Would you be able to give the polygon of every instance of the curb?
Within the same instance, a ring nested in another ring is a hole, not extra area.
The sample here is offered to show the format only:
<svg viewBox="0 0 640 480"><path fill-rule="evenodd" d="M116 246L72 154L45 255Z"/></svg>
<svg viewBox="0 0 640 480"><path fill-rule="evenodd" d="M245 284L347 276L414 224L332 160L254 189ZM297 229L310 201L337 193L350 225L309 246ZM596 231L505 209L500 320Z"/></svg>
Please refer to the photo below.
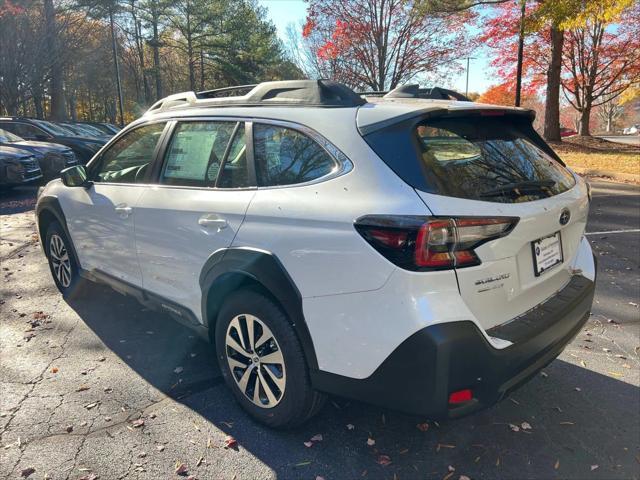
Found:
<svg viewBox="0 0 640 480"><path fill-rule="evenodd" d="M590 177L599 177L608 179L619 182L623 182L640 184L640 174L633 174L611 171L585 168L581 167L573 167L569 165L572 170L578 174Z"/></svg>

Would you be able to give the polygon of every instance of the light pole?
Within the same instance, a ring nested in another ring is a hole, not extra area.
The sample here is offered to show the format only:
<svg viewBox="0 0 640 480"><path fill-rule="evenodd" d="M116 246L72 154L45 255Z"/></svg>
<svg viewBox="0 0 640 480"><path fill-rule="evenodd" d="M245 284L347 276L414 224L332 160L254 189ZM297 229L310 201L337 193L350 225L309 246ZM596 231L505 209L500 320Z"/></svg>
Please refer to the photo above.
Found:
<svg viewBox="0 0 640 480"><path fill-rule="evenodd" d="M516 86L515 99L515 106L519 108L521 101L522 73L523 65L523 53L525 29L526 0L521 0L521 12L519 36L518 46L517 61Z"/></svg>
<svg viewBox="0 0 640 480"><path fill-rule="evenodd" d="M469 75L470 61L471 59L475 59L475 57L467 57L466 60L466 79L465 96L468 97Z"/></svg>
<svg viewBox="0 0 640 480"><path fill-rule="evenodd" d="M113 10L111 7L109 10L109 15L112 43L113 57L115 68L119 111L120 123L120 127L124 127L123 114L123 103L121 83L119 66L117 54L117 44L115 35L113 15Z"/></svg>

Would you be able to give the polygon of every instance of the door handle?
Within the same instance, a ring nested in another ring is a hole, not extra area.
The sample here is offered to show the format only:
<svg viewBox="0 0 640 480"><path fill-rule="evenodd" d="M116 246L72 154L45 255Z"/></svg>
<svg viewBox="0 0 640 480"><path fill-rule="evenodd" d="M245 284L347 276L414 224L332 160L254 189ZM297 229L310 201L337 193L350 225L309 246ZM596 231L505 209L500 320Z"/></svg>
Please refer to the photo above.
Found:
<svg viewBox="0 0 640 480"><path fill-rule="evenodd" d="M115 212L119 214L121 218L125 218L129 216L132 212L132 208L128 206L125 204L120 204L115 207Z"/></svg>
<svg viewBox="0 0 640 480"><path fill-rule="evenodd" d="M219 231L228 227L228 223L225 219L208 215L206 215L199 218L198 223L201 226L207 228L217 228Z"/></svg>

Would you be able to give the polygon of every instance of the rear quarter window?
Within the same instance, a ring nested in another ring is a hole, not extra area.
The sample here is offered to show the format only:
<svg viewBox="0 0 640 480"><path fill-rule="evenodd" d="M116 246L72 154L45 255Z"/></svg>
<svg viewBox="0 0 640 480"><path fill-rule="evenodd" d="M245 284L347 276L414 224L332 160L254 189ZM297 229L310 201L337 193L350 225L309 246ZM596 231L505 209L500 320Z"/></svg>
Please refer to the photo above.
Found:
<svg viewBox="0 0 640 480"><path fill-rule="evenodd" d="M507 203L530 201L549 197L563 192L575 185L575 180L570 172L551 155L550 150L534 132L528 120L510 116L494 117L469 116L461 117L430 119L411 123L405 122L365 136L369 144L388 165L409 184L423 191L460 198Z"/></svg>

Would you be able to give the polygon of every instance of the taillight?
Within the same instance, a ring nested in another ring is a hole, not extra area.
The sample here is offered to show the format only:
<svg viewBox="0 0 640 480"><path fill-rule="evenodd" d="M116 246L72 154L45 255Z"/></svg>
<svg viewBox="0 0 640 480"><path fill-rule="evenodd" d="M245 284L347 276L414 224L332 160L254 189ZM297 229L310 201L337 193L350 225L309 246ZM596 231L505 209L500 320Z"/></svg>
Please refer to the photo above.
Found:
<svg viewBox="0 0 640 480"><path fill-rule="evenodd" d="M476 265L481 263L474 250L479 245L506 235L514 228L518 221L516 217L428 217L369 215L355 221L355 229L379 252L395 264L405 269L419 271L458 268Z"/></svg>

